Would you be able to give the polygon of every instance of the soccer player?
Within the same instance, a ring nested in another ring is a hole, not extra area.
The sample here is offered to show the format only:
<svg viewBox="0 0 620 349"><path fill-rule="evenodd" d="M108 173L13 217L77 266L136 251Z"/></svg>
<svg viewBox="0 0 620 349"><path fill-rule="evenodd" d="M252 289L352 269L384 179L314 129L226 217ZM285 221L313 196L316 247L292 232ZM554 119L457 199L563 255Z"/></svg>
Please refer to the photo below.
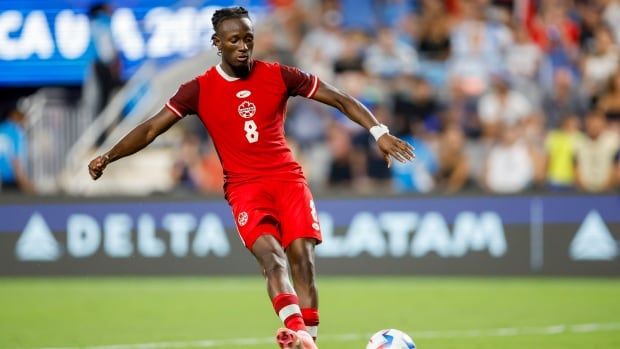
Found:
<svg viewBox="0 0 620 349"><path fill-rule="evenodd" d="M108 164L142 149L186 115L197 114L209 132L221 161L225 177L225 197L231 207L238 231L245 246L254 256L262 268L273 307L285 326L277 332L276 339L281 348L314 349L319 321L317 289L315 285L314 248L322 239L315 205L300 166L293 158L291 151L286 144L283 129L287 98L299 95L334 107L371 132L389 167L393 158L403 162L413 159L413 149L405 142L391 135L360 102L314 76L291 67L252 59L254 31L248 12L242 7L220 9L213 14L212 23L215 31L212 40L222 61L201 75L181 85L177 92L156 115L136 127L106 153L93 159L89 165L89 172L93 179L99 178ZM289 281L289 267L293 283Z"/></svg>

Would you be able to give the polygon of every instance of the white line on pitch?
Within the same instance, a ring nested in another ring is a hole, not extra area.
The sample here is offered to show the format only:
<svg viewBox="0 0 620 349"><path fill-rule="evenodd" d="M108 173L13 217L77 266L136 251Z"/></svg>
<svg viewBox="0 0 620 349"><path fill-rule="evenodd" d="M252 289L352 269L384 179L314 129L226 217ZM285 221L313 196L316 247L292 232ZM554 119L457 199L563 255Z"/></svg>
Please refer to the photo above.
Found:
<svg viewBox="0 0 620 349"><path fill-rule="evenodd" d="M579 333L613 331L620 331L620 323L587 323L589 324L557 325L519 328L513 327L489 329L457 330L433 331L410 331L414 339L467 338L492 337L504 337L528 335L554 335L564 333ZM103 345L75 347L48 347L40 349L163 349L186 348L209 348L239 345L248 346L274 343L274 337L266 337L262 338L248 338L213 340L206 340L126 344ZM343 342L368 339L371 334L351 333L350 334L330 335L321 336L320 342Z"/></svg>

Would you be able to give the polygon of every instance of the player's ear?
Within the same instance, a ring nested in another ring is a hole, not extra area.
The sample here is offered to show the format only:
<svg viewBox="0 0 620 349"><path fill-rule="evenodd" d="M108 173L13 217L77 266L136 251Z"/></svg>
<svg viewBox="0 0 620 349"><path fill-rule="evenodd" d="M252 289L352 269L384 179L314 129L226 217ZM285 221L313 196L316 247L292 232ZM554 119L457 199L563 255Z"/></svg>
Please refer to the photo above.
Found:
<svg viewBox="0 0 620 349"><path fill-rule="evenodd" d="M221 51L221 41L217 34L213 34L211 38L212 42L212 45L216 47L219 50L217 51Z"/></svg>

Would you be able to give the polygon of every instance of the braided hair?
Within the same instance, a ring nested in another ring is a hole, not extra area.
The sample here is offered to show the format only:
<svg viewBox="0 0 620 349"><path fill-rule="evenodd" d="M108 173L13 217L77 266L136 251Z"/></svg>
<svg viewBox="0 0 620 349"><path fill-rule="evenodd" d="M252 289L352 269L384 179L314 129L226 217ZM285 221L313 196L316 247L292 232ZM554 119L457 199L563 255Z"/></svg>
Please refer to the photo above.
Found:
<svg viewBox="0 0 620 349"><path fill-rule="evenodd" d="M224 8L216 10L211 19L214 31L218 32L217 31L218 27L220 23L227 19L238 18L249 18L249 14L247 10L243 7L227 7L229 8Z"/></svg>

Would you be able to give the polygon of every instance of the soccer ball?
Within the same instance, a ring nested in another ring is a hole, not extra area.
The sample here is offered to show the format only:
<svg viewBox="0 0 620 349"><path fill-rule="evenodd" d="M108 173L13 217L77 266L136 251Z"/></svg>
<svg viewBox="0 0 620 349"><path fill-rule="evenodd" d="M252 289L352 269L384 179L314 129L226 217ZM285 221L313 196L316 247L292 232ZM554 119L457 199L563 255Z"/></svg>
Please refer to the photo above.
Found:
<svg viewBox="0 0 620 349"><path fill-rule="evenodd" d="M413 341L410 336L399 330L395 329L384 329L374 334L370 339L365 349L415 349L416 347Z"/></svg>

